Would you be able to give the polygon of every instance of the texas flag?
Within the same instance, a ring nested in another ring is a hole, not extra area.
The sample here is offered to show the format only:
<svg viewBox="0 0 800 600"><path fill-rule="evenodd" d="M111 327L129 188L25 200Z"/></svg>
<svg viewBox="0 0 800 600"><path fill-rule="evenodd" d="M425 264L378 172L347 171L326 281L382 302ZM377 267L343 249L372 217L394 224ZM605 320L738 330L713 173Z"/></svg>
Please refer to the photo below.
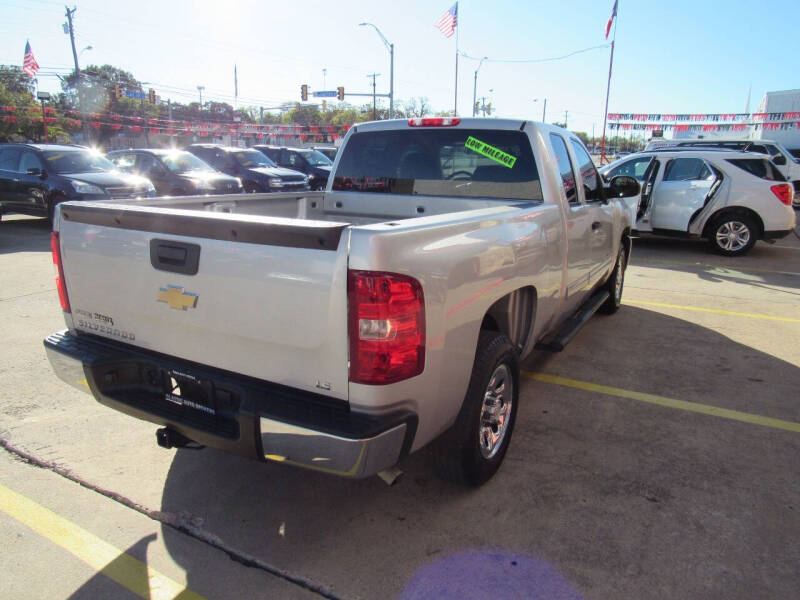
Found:
<svg viewBox="0 0 800 600"><path fill-rule="evenodd" d="M607 39L609 35L612 24L617 14L618 0L615 0L614 7L613 5L612 13L607 23L606 29L606 33L605 38Z"/></svg>

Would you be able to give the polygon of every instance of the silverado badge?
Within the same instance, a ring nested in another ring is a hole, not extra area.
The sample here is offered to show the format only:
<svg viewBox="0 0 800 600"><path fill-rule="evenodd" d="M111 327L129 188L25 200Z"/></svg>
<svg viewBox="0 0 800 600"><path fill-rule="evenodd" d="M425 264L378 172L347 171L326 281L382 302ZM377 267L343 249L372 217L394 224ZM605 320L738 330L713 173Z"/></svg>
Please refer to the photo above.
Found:
<svg viewBox="0 0 800 600"><path fill-rule="evenodd" d="M168 304L171 308L185 311L189 308L195 308L199 297L197 294L186 292L182 286L168 285L165 287L161 287L157 295L157 300Z"/></svg>

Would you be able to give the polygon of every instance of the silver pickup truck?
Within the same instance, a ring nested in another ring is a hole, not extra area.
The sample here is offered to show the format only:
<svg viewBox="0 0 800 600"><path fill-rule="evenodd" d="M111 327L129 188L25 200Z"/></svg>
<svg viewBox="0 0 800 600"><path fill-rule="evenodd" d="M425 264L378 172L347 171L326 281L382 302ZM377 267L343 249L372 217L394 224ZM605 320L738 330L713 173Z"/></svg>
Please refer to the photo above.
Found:
<svg viewBox="0 0 800 600"><path fill-rule="evenodd" d="M597 309L610 314L620 306L624 272L631 249L629 215L619 198L638 194L639 183L621 176L604 185L580 139L561 128L520 120L433 118L359 124L349 130L324 192L207 196L61 204L56 213L52 243L59 295L68 329L49 336L44 343L57 376L120 412L161 425L156 438L162 446L206 445L237 454L348 477L365 477L395 465L402 457L434 441L436 469L447 478L478 486L495 474L509 445L518 404L519 362L537 346L558 350Z"/></svg>

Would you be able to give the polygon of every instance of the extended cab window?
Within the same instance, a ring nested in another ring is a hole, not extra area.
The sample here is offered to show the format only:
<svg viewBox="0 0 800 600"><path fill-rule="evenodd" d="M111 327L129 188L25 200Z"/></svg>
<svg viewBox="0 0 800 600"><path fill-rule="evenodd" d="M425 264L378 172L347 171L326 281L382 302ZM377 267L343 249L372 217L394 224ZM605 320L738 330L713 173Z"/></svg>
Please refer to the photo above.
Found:
<svg viewBox="0 0 800 600"><path fill-rule="evenodd" d="M331 189L364 192L440 196L542 200L541 188L532 150L526 134L517 130L458 129L454 128L416 128L407 130L376 131L353 134L344 148Z"/></svg>
<svg viewBox="0 0 800 600"><path fill-rule="evenodd" d="M602 187L600 177L590 156L581 143L574 139L571 139L573 150L579 163L579 168L583 181L585 193L586 201L594 201L602 199Z"/></svg>
<svg viewBox="0 0 800 600"><path fill-rule="evenodd" d="M670 161L667 165L663 181L698 181L712 179L714 175L703 160L698 158L678 158Z"/></svg>
<svg viewBox="0 0 800 600"><path fill-rule="evenodd" d="M737 167L748 172L753 175L762 179L774 181L785 181L785 179L778 169L769 161L765 159L757 159L729 159L726 161Z"/></svg>
<svg viewBox="0 0 800 600"><path fill-rule="evenodd" d="M575 181L574 170L564 141L562 137L555 134L550 134L550 138L557 161L568 203L579 203Z"/></svg>
<svg viewBox="0 0 800 600"><path fill-rule="evenodd" d="M127 154L121 154L113 155L110 159L120 170L127 171L131 171L135 170L136 160L136 154L131 153Z"/></svg>

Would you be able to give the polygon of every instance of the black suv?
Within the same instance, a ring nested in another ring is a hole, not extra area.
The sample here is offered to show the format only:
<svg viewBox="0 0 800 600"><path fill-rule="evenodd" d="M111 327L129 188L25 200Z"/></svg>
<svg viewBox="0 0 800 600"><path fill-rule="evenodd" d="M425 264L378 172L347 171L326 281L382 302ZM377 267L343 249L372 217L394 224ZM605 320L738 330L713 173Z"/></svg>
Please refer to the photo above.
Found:
<svg viewBox="0 0 800 600"><path fill-rule="evenodd" d="M155 189L149 179L119 172L113 164L100 154L83 146L46 144L0 144L0 213L18 213L52 218L55 205L66 200L103 200L111 198L155 197Z"/></svg>
<svg viewBox="0 0 800 600"><path fill-rule="evenodd" d="M139 174L149 178L159 195L193 195L242 193L243 189L240 179L216 171L192 153L183 150L155 149L132 149L109 152L107 156L121 171Z"/></svg>
<svg viewBox="0 0 800 600"><path fill-rule="evenodd" d="M193 144L185 149L218 170L241 180L245 192L270 192L304 190L308 189L308 178L298 171L281 168L261 153L255 150L209 144Z"/></svg>
<svg viewBox="0 0 800 600"><path fill-rule="evenodd" d="M307 148L296 148L265 145L256 145L252 147L263 153L279 165L285 167L297 170L308 175L311 190L319 190L325 188L333 163L327 156L313 149Z"/></svg>

